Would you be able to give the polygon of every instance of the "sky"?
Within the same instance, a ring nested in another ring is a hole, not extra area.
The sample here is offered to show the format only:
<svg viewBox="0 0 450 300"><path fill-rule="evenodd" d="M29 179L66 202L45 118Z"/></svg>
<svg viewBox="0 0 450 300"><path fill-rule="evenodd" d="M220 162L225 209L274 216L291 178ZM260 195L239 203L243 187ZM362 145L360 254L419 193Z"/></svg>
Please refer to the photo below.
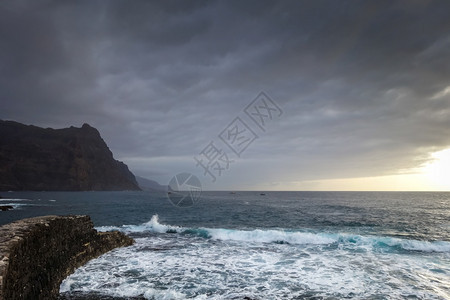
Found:
<svg viewBox="0 0 450 300"><path fill-rule="evenodd" d="M79 127L85 122L97 128L117 159L125 162L134 174L167 184L174 175L184 172L195 174L207 190L450 190L450 1L378 1L113 1L40 1L6 0L0 2L0 119L53 128Z"/></svg>

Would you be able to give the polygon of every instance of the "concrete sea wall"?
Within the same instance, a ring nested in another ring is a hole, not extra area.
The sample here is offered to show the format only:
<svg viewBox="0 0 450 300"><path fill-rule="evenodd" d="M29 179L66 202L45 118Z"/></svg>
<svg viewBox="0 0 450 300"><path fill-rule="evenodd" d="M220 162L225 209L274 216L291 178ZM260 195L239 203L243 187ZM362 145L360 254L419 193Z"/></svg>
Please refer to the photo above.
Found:
<svg viewBox="0 0 450 300"><path fill-rule="evenodd" d="M57 299L61 282L77 268L81 266L91 259L96 257L117 247L127 246L133 243L132 239L121 233L117 232L99 233L94 229L93 224L89 216L45 216L20 220L0 227L0 300L33 299Z"/></svg>

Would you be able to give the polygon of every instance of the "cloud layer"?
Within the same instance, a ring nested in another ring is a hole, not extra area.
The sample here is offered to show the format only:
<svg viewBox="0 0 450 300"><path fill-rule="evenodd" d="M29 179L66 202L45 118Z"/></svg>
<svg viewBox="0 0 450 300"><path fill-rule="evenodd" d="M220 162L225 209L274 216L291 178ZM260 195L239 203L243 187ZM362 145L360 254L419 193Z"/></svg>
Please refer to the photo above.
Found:
<svg viewBox="0 0 450 300"><path fill-rule="evenodd" d="M193 158L231 122L263 89L282 107L284 114L242 154L210 189L260 187L305 180L376 176L406 172L430 159L429 153L450 147L450 4L446 1L103 1L3 1L0 5L0 118L48 127L80 126L84 121L98 128L118 159L123 159L135 173L166 182L179 171L196 172L206 181Z"/></svg>

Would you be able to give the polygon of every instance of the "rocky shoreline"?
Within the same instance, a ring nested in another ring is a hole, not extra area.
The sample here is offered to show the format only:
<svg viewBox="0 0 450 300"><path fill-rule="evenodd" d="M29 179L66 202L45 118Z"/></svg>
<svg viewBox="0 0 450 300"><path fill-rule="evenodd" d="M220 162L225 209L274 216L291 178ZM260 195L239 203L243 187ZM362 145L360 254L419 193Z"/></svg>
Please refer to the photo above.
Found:
<svg viewBox="0 0 450 300"><path fill-rule="evenodd" d="M89 216L77 216L45 216L20 220L0 227L0 300L31 299L59 299L59 287L63 279L91 259L118 247L131 245L135 241L120 232L97 233Z"/></svg>

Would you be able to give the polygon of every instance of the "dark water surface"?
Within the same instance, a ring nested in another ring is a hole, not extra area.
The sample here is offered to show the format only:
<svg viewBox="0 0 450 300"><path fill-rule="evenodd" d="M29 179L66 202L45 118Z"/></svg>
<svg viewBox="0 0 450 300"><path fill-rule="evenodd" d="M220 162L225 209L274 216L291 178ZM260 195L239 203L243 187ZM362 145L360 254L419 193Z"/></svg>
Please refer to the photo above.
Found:
<svg viewBox="0 0 450 300"><path fill-rule="evenodd" d="M105 297L137 297L143 299L299 299L450 299L450 193L436 192L267 192L263 196L258 192L204 192L196 205L189 208L179 208L172 205L164 193L132 192L14 192L1 194L0 205L13 205L15 210L0 212L0 224L27 217L52 214L89 214L98 230L121 230L136 239L135 245L110 252L80 268L61 285L61 291L68 295L93 294Z"/></svg>

